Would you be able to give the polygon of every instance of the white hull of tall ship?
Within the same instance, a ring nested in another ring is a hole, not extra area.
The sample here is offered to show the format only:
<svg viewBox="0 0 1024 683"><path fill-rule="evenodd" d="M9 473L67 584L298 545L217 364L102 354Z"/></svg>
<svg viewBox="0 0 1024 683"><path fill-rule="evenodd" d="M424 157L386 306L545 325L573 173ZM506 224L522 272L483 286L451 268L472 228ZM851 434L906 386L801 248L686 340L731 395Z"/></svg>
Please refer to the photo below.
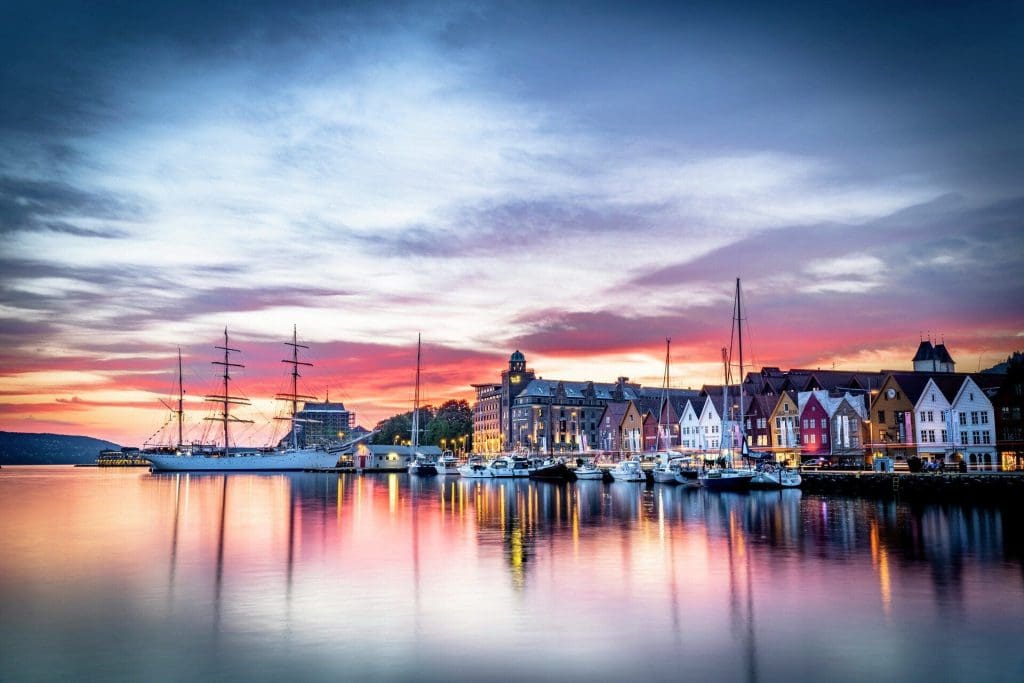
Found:
<svg viewBox="0 0 1024 683"><path fill-rule="evenodd" d="M611 474L614 480L620 482L641 482L646 481L646 473L643 471L639 462L635 460L626 460L618 463L615 467L611 469Z"/></svg>
<svg viewBox="0 0 1024 683"><path fill-rule="evenodd" d="M307 469L331 468L337 464L338 454L319 449L303 448L266 452L246 452L227 456L210 454L200 454L144 455L145 459L149 460L154 471L299 471Z"/></svg>

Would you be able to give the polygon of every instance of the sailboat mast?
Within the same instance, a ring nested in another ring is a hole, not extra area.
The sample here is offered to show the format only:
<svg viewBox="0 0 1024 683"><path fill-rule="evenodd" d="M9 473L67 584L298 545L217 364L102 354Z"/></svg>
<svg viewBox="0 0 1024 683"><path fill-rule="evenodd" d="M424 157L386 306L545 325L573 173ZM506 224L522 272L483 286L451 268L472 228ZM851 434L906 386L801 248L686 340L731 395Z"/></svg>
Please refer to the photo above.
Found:
<svg viewBox="0 0 1024 683"><path fill-rule="evenodd" d="M179 395L177 415L178 421L178 449L180 450L183 445L183 389L182 366L181 350L179 346L178 351L178 363Z"/></svg>
<svg viewBox="0 0 1024 683"><path fill-rule="evenodd" d="M659 411L655 449L656 453L659 448L663 426L663 420L666 410L666 406L668 398L670 351L671 338L666 337L666 352L663 376L663 381ZM666 445L666 450L671 446L671 442Z"/></svg>
<svg viewBox="0 0 1024 683"><path fill-rule="evenodd" d="M739 390L739 413L740 417L739 426L739 430L741 441L741 448L744 448L746 444L745 423L745 413L743 389L744 375L743 347L742 334L742 311L740 277L736 278L736 314L737 334L739 349L739 374L738 378Z"/></svg>
<svg viewBox="0 0 1024 683"><path fill-rule="evenodd" d="M419 445L419 412L420 390L420 375L421 353L421 334L418 333L417 342L416 375L415 373L414 406L412 418L412 432L411 439L413 456L414 458Z"/></svg>

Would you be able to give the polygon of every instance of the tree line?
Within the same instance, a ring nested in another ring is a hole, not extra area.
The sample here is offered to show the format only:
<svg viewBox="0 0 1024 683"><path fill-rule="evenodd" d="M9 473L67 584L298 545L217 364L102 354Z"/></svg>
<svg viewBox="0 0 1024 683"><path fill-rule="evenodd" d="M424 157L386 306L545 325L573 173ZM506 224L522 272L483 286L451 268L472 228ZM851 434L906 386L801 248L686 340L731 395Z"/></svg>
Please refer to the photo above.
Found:
<svg viewBox="0 0 1024 683"><path fill-rule="evenodd" d="M419 444L424 445L436 445L446 449L468 452L472 450L472 410L466 400L450 400L437 407L428 405L419 408L419 421L420 427ZM380 444L403 444L412 440L412 410L383 420L376 425L376 434L371 438L371 443Z"/></svg>

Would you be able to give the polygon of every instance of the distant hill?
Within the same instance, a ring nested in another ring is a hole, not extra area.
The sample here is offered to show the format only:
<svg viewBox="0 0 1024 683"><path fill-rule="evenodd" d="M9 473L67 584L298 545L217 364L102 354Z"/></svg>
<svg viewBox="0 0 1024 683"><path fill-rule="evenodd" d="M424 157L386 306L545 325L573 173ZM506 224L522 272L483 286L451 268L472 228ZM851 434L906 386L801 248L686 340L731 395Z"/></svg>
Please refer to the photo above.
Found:
<svg viewBox="0 0 1024 683"><path fill-rule="evenodd" d="M51 434L23 433L0 431L0 465L72 464L93 463L102 449L119 449L118 444L89 437Z"/></svg>

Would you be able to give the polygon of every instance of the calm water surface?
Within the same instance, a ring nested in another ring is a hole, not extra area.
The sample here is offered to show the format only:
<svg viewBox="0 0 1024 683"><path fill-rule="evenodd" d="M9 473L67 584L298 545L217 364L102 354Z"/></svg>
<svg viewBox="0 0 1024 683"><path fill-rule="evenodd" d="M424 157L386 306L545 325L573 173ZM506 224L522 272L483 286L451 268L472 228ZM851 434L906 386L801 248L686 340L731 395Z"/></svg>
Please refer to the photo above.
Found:
<svg viewBox="0 0 1024 683"><path fill-rule="evenodd" d="M729 494L625 484L419 479L401 475L155 475L139 469L9 467L0 472L0 680L143 680L710 681L1023 681L1024 571L1020 514L1007 510L817 497L795 491Z"/></svg>

